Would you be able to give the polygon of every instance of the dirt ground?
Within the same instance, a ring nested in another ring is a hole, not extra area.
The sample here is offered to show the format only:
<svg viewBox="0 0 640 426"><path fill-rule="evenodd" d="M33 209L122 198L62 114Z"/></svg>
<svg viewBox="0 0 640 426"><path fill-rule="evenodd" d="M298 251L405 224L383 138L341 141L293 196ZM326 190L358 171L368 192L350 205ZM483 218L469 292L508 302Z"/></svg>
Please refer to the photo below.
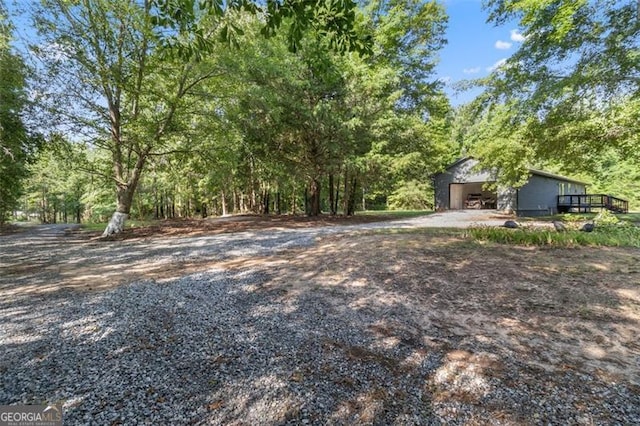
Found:
<svg viewBox="0 0 640 426"><path fill-rule="evenodd" d="M256 290L285 301L308 292L316 292L330 299L337 310L343 309L342 295L356 296L358 309L388 304L389 316L382 327L370 330L379 336L380 346L408 339L446 352L448 363L439 374L449 379L430 383L428 389L434 399L473 404L481 400L482 390L457 387L455 377L491 377L509 387L510 380L540 382L541 378L559 386L573 386L566 383L567 377L586 375L611 386L622 385L637 398L640 393L640 250L620 248L586 248L564 249L521 247L476 243L443 231L416 230L412 231L367 231L362 233L322 236L312 247L291 249L271 255L214 260L203 259L160 264L124 258L103 264L87 263L80 253L75 260L52 256L38 264L34 272L34 258L27 256L0 265L0 274L6 278L38 273L47 274L47 286L18 287L7 285L0 289L5 298L30 293L65 291L101 291L139 279L152 279L158 282L215 267L239 271L251 269L264 272L271 278ZM290 227L329 226L342 220L325 217L322 222L276 218L259 221L249 218L212 229L187 221L129 231L123 238L153 246L156 237L166 241L178 237L258 230L266 232ZM99 249L118 242L95 241L95 234L75 233L54 244L75 244L79 251ZM581 388L580 395L585 395L577 404L599 404L602 398ZM412 314L409 318L394 318L394 306L399 305ZM356 358L375 356L356 350L351 355ZM377 218L361 216L347 220L373 221ZM502 360L517 360L517 365ZM497 416L502 408L494 407Z"/></svg>
<svg viewBox="0 0 640 426"><path fill-rule="evenodd" d="M497 338L517 342L517 349L548 351L549 364L543 368L558 368L558 357L567 357L565 368L588 365L620 378L626 374L640 387L640 343L637 338L640 321L640 250L619 248L592 248L558 249L508 246L475 243L440 232L383 232L324 237L312 249L296 249L270 256L211 261L206 259L160 264L122 257L120 262L96 263L78 258L72 260L55 256L37 265L40 272L48 275L48 285L10 289L18 293L65 290L97 291L141 279L167 280L214 267L236 269L257 268L269 271L273 278L268 287L285 294L308 290L314 287L347 287L374 296L377 289L392 290L424 303L434 315L450 325L452 333L461 335L492 334ZM121 239L153 242L153 238L179 237L256 230L266 231L292 227L330 226L339 223L367 223L380 218L360 216L355 218L269 218L258 220L252 217L213 227L206 221L174 221L149 227L128 230ZM26 255L19 261L0 265L0 271L5 278L34 272L34 260ZM73 232L59 243L97 248L111 243L96 240L97 233ZM536 342L545 345L535 349Z"/></svg>
<svg viewBox="0 0 640 426"><path fill-rule="evenodd" d="M114 240L130 240L140 238L163 236L187 236L210 235L247 231L297 229L344 225L352 225L388 221L398 218L391 215L366 215L340 216L322 215L318 217L312 217L297 215L252 215L248 214L202 219L173 219L161 220L149 225L133 228L127 228L124 232L113 237ZM77 231L95 237L99 236L100 232Z"/></svg>

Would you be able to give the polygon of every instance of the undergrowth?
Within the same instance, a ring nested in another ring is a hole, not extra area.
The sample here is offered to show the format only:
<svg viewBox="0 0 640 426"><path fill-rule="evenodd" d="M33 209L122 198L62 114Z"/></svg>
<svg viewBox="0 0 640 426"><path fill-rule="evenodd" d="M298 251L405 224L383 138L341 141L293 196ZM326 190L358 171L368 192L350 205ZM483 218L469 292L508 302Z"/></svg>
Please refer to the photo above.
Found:
<svg viewBox="0 0 640 426"><path fill-rule="evenodd" d="M466 229L465 237L478 241L489 241L506 244L537 246L575 247L582 246L640 247L640 228L629 222L620 220L609 212L602 212L592 219L595 226L594 232L584 232L579 230L581 224L571 221L564 222L568 231L560 232L547 228L523 227L516 229L489 227L478 227Z"/></svg>

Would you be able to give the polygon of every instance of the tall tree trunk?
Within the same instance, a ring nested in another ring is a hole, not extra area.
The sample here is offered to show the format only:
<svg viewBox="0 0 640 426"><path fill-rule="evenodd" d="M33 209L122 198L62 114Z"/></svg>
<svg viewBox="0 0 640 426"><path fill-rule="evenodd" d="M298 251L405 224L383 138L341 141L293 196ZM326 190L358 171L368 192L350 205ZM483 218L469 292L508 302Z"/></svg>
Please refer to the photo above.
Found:
<svg viewBox="0 0 640 426"><path fill-rule="evenodd" d="M349 188L348 170L345 166L344 178L343 199L343 215L348 215L349 207L349 200L350 197Z"/></svg>
<svg viewBox="0 0 640 426"><path fill-rule="evenodd" d="M275 209L278 216L282 214L281 203L281 195L279 189L276 193Z"/></svg>
<svg viewBox="0 0 640 426"><path fill-rule="evenodd" d="M296 216L296 193L295 186L292 190L292 204L291 202L292 210L292 215Z"/></svg>
<svg viewBox="0 0 640 426"><path fill-rule="evenodd" d="M366 200L365 196L366 196L365 192L365 188L363 186L362 188L362 210L365 211L366 211Z"/></svg>
<svg viewBox="0 0 640 426"><path fill-rule="evenodd" d="M42 190L41 209L41 222L44 224L48 223L47 222L46 209L47 211L46 198L46 188L44 187L43 186Z"/></svg>
<svg viewBox="0 0 640 426"><path fill-rule="evenodd" d="M337 215L339 203L340 185L340 175L338 175L335 184L335 188L334 205L333 209L335 210Z"/></svg>
<svg viewBox="0 0 640 426"><path fill-rule="evenodd" d="M311 182L310 187L310 196L309 209L308 216L319 216L321 212L320 199L321 190L320 183L315 177Z"/></svg>
<svg viewBox="0 0 640 426"><path fill-rule="evenodd" d="M263 189L262 204L262 213L266 215L270 214L269 206L270 208L270 193L268 188Z"/></svg>
<svg viewBox="0 0 640 426"><path fill-rule="evenodd" d="M337 214L337 210L335 205L334 186L334 176L332 172L330 175L329 173L329 198L330 210L330 214L335 216Z"/></svg>
<svg viewBox="0 0 640 426"><path fill-rule="evenodd" d="M348 209L347 214L349 216L353 215L355 211L356 197L357 182L357 178L354 176L352 179L350 192Z"/></svg>
<svg viewBox="0 0 640 426"><path fill-rule="evenodd" d="M223 191L221 191L221 199L222 215L225 216L227 215L226 193L225 195L225 193L223 189ZM235 194L234 196L234 201L235 199Z"/></svg>
<svg viewBox="0 0 640 426"><path fill-rule="evenodd" d="M238 211L239 205L239 196L237 191L234 187L233 194L233 206L232 213L236 213Z"/></svg>
<svg viewBox="0 0 640 426"><path fill-rule="evenodd" d="M123 232L125 224L125 222L129 215L133 198L134 190L131 186L126 185L118 186L116 195L117 201L117 207L110 220L102 236L104 237Z"/></svg>
<svg viewBox="0 0 640 426"><path fill-rule="evenodd" d="M133 197L146 161L146 155L141 154L138 158L132 171L130 179L125 183L119 182L117 185L116 197L117 203L117 207L110 220L102 236L105 237L119 233L124 231L125 222L129 215L133 201ZM122 176L122 163L116 164L116 176Z"/></svg>

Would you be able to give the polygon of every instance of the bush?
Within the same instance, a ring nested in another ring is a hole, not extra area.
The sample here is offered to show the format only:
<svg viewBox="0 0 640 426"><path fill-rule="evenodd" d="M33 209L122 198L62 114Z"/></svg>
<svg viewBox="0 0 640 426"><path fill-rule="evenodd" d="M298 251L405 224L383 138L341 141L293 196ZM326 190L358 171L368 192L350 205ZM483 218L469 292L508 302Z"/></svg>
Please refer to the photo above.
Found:
<svg viewBox="0 0 640 426"><path fill-rule="evenodd" d="M621 222L617 216L608 210L602 210L595 216L593 220L596 225L600 227L606 226L617 225L625 222Z"/></svg>
<svg viewBox="0 0 640 426"><path fill-rule="evenodd" d="M433 190L429 184L423 183L416 181L411 181L409 182L404 182L398 187L394 191L388 198L388 208L395 210L429 210L433 209Z"/></svg>

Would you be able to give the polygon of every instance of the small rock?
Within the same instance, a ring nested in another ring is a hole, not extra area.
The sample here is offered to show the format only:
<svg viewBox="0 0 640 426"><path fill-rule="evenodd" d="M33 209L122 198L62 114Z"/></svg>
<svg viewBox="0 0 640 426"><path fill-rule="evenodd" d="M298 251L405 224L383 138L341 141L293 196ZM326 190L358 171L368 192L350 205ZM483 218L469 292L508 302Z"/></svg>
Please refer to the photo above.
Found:
<svg viewBox="0 0 640 426"><path fill-rule="evenodd" d="M512 229L516 229L520 227L520 226L517 222L510 220L509 220L505 222L503 226L506 228Z"/></svg>
<svg viewBox="0 0 640 426"><path fill-rule="evenodd" d="M561 222L557 221L553 221L553 223L554 227L557 232L566 232L567 229L565 225Z"/></svg>
<svg viewBox="0 0 640 426"><path fill-rule="evenodd" d="M592 232L595 228L595 224L593 223L586 223L581 227L580 231L587 232Z"/></svg>

